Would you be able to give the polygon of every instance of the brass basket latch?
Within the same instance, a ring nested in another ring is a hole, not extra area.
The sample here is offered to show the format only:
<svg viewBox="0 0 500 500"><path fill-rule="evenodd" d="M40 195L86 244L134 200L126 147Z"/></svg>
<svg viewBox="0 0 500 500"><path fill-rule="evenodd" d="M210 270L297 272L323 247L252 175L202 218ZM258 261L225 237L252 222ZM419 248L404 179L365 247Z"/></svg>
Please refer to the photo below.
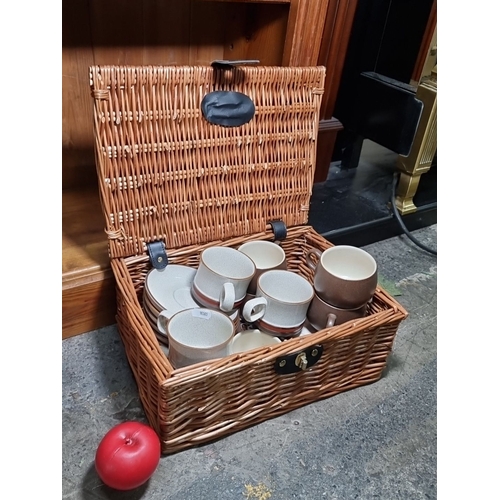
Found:
<svg viewBox="0 0 500 500"><path fill-rule="evenodd" d="M313 366L318 362L321 357L323 350L323 345L314 345L309 347L298 353L292 353L285 356L277 357L274 367L277 374L287 374L305 371Z"/></svg>
<svg viewBox="0 0 500 500"><path fill-rule="evenodd" d="M305 353L303 352L296 357L295 361L295 365L299 367L302 370L306 370L308 363L307 357Z"/></svg>

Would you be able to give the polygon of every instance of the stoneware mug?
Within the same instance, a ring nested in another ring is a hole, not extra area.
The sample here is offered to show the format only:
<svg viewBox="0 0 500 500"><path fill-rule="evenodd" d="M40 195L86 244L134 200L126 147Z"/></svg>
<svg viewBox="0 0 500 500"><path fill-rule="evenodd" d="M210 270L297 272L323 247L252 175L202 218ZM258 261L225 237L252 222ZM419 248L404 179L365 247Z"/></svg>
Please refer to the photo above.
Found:
<svg viewBox="0 0 500 500"><path fill-rule="evenodd" d="M166 326L166 332L169 344L168 358L174 368L181 368L199 362L223 357L229 355L229 345L235 333L234 325L229 316L219 311L206 308L192 308L178 312L168 319ZM158 326L160 329L160 317L158 317Z"/></svg>
<svg viewBox="0 0 500 500"><path fill-rule="evenodd" d="M257 281L260 275L264 272L275 269L287 270L286 256L284 250L276 243L264 240L254 240L243 243L238 249L239 251L244 253L253 260L256 267L256 272L249 285L248 290L248 294L255 294L256 292Z"/></svg>
<svg viewBox="0 0 500 500"><path fill-rule="evenodd" d="M278 337L272 336L262 332L257 329L252 329L248 330L245 330L236 334L231 341L229 350L231 354L243 352L262 347L276 345L281 343Z"/></svg>
<svg viewBox="0 0 500 500"><path fill-rule="evenodd" d="M368 302L374 295L378 281L377 264L374 258L367 252L355 246L340 245L328 248L322 252L318 249L312 249L306 255L306 261L309 267L314 270L313 286L316 292L325 302L340 308L350 309L360 307Z"/></svg>
<svg viewBox="0 0 500 500"><path fill-rule="evenodd" d="M233 248L220 246L213 246L203 250L200 257L200 262L192 283L191 292L195 301L207 308L219 309L225 312L229 312L239 308L245 298L248 287L256 271L255 264L247 255Z"/></svg>
<svg viewBox="0 0 500 500"><path fill-rule="evenodd" d="M174 313L169 310L163 310L152 314L155 314L157 327L159 332L163 335L167 336L167 328L168 320L172 317ZM242 330L242 326L240 318L240 311L238 309L224 313L229 317L233 324L236 333ZM201 306L195 305L196 306L186 307L185 309L199 308ZM150 315L151 314L149 310L145 310L146 314ZM150 316L149 315L150 319L155 316Z"/></svg>
<svg viewBox="0 0 500 500"><path fill-rule="evenodd" d="M263 273L258 279L255 298L248 300L244 305L242 313L245 320L250 322L255 321L257 328L266 333L284 338L294 336L300 333L307 316L307 311L314 294L313 286L304 278L298 274L287 270L272 270Z"/></svg>
<svg viewBox="0 0 500 500"><path fill-rule="evenodd" d="M307 320L313 328L317 330L321 330L325 328L329 328L336 325L340 325L350 320L364 317L367 312L367 303L352 309L342 309L327 303L319 297L316 292L307 313Z"/></svg>

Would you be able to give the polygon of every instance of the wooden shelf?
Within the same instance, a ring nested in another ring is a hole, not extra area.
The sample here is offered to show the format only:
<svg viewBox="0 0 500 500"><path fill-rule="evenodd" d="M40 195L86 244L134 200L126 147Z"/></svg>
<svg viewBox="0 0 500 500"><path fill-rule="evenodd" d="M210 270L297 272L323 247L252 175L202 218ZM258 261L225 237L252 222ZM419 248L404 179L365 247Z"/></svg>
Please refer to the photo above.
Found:
<svg viewBox="0 0 500 500"><path fill-rule="evenodd" d="M342 125L331 115L342 68L356 0L187 0L181 2L159 2L149 1L139 4L133 0L94 2L76 0L63 5L62 69L63 135L62 141L63 161L63 208L62 278L63 338L72 336L115 323L115 285L109 261L104 221L100 205L94 159L93 121L88 69L92 64L110 64L207 65L217 59L258 59L262 65L294 66L323 65L327 67L327 79L318 140L317 182L326 176L336 136ZM120 22L115 21L119 6Z"/></svg>
<svg viewBox="0 0 500 500"><path fill-rule="evenodd" d="M114 278L110 267L104 221L101 209L97 187L78 190L65 190L62 194L62 336L65 338L115 323L115 301Z"/></svg>
<svg viewBox="0 0 500 500"><path fill-rule="evenodd" d="M222 2L235 3L259 3L278 4L289 4L294 0L195 0L198 1Z"/></svg>

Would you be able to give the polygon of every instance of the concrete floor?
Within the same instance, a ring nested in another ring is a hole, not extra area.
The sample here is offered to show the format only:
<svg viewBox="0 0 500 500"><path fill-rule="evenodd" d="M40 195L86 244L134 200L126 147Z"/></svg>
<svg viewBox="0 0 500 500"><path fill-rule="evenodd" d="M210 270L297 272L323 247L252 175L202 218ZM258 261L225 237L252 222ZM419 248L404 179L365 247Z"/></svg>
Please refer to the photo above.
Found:
<svg viewBox="0 0 500 500"><path fill-rule="evenodd" d="M158 469L147 484L130 492L117 492L102 484L94 469L94 455L100 440L111 427L125 420L136 420L146 422L137 391L116 327L111 326L62 341L62 499L238 500L350 499L436 499L437 492L437 258L416 246L404 235L363 247L375 257L386 287L409 312L409 317L401 323L384 375L379 381L309 405L206 445L162 457ZM413 233L423 244L437 248L437 225L417 230Z"/></svg>

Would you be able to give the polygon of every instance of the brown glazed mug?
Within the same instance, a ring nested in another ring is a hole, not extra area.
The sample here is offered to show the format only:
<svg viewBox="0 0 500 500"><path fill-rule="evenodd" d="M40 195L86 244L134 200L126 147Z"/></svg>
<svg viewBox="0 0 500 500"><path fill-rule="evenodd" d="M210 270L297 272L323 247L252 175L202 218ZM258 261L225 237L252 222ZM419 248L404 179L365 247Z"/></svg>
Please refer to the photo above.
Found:
<svg viewBox="0 0 500 500"><path fill-rule="evenodd" d="M315 291L323 301L339 308L348 309L358 308L367 303L374 295L378 281L377 263L373 257L366 251L354 246L344 245L329 247L322 252L317 249L310 250L306 255L306 261L309 267L315 271L313 282Z"/></svg>
<svg viewBox="0 0 500 500"><path fill-rule="evenodd" d="M350 309L342 309L327 303L323 300L315 293L314 297L308 310L307 317L308 321L315 330L320 330L334 326L340 325L350 320L364 317L367 312L367 308L368 304L366 303L356 308Z"/></svg>

